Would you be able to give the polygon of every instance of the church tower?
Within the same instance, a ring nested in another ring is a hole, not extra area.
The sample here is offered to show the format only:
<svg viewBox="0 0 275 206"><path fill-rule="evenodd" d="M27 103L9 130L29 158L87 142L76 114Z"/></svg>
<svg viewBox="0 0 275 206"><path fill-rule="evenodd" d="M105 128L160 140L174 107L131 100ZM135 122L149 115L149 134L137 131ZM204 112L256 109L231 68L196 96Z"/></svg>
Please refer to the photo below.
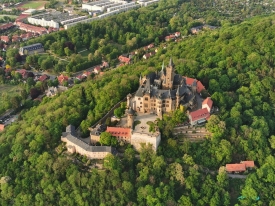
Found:
<svg viewBox="0 0 275 206"><path fill-rule="evenodd" d="M169 63L169 64L166 68L166 74L165 81L165 85L163 85L163 89L173 89L173 82L175 73L174 69L174 65L171 57Z"/></svg>

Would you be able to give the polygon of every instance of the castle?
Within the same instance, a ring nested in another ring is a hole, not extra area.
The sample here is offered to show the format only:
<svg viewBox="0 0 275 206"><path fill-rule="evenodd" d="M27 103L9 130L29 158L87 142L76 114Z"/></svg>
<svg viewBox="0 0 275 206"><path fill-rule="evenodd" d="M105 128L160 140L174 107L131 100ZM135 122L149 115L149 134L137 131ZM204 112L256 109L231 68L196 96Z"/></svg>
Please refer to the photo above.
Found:
<svg viewBox="0 0 275 206"><path fill-rule="evenodd" d="M204 88L201 82L193 78L185 77L175 73L175 67L171 58L165 69L164 62L160 72L151 73L144 77L140 77L138 90L133 97L131 94L127 95L127 104L126 117L121 119L116 127L104 127L104 125L99 125L95 128L90 128L90 144L96 144L100 139L101 132L105 131L109 132L112 136L116 137L118 141L131 144L136 150L140 149L142 144L150 144L155 152L156 151L161 141L161 134L155 124L158 118L162 119L162 114L168 112L173 111L181 105L193 111L188 113L190 125L195 125L206 121L210 116L213 103L210 97L201 102L196 101L201 99L198 94L201 93ZM79 148L77 152L75 143L71 152L84 153L88 155L87 150L90 152L88 157L101 158L109 153L113 153L112 149L108 147L102 147L102 151L98 148L95 147L97 151L96 156L93 152L96 150L94 148L90 148L83 151ZM70 145L70 139L64 138L64 134L62 140L67 142L67 145ZM65 137L69 136L73 140L77 143L75 139L71 137L71 133L65 133ZM151 129L153 124L154 129Z"/></svg>
<svg viewBox="0 0 275 206"><path fill-rule="evenodd" d="M160 72L152 73L142 78L140 76L140 85L134 97L129 101L127 101L129 107L132 107L135 111L143 113L151 113L159 115L157 116L162 116L162 113L169 112L174 110L178 108L180 104L181 104L187 107L192 108L195 106L196 102L195 94L197 86L195 83L189 87L187 86L185 77L184 79L180 74L175 74L175 70L174 65L171 58L168 66L164 70L164 62Z"/></svg>

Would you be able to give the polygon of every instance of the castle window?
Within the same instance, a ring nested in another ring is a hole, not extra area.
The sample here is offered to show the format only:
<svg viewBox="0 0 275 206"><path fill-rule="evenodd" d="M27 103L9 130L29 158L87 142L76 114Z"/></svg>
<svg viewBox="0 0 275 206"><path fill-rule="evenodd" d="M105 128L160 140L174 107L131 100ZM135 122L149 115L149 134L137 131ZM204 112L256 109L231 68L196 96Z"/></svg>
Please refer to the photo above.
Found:
<svg viewBox="0 0 275 206"><path fill-rule="evenodd" d="M139 101L141 98L138 98Z"/></svg>
<svg viewBox="0 0 275 206"><path fill-rule="evenodd" d="M148 106L147 102L146 104L144 104L145 107L149 107Z"/></svg>
<svg viewBox="0 0 275 206"><path fill-rule="evenodd" d="M145 101L148 101L148 97L145 97Z"/></svg>
<svg viewBox="0 0 275 206"><path fill-rule="evenodd" d="M167 105L166 103L166 107L169 107L168 103Z"/></svg>
<svg viewBox="0 0 275 206"><path fill-rule="evenodd" d="M139 103L142 104L142 102Z"/></svg>

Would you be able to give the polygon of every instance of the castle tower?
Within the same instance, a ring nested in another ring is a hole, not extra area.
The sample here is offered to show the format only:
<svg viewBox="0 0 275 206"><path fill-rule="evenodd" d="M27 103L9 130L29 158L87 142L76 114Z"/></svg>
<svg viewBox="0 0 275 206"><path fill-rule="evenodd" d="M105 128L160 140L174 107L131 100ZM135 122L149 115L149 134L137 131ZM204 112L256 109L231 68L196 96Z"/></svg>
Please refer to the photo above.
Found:
<svg viewBox="0 0 275 206"><path fill-rule="evenodd" d="M130 107L129 108L127 111L127 127L132 128L133 128L134 122L134 115L135 111Z"/></svg>
<svg viewBox="0 0 275 206"><path fill-rule="evenodd" d="M169 63L169 64L166 68L166 75L165 79L166 79L164 87L164 89L173 89L173 82L175 73L174 69L174 65L171 57Z"/></svg>
<svg viewBox="0 0 275 206"><path fill-rule="evenodd" d="M176 94L176 108L178 108L180 103L180 97L179 86L178 86Z"/></svg>
<svg viewBox="0 0 275 206"><path fill-rule="evenodd" d="M141 86L143 82L141 74L140 77L139 82L140 86Z"/></svg>
<svg viewBox="0 0 275 206"><path fill-rule="evenodd" d="M130 100L132 96L133 95L129 94L127 96L127 108L130 108Z"/></svg>

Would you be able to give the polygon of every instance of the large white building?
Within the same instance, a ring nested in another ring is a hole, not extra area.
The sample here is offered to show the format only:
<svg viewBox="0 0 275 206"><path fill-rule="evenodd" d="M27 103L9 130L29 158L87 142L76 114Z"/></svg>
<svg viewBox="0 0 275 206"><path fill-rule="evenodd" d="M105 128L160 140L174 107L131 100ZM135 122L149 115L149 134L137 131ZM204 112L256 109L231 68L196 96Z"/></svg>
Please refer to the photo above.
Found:
<svg viewBox="0 0 275 206"><path fill-rule="evenodd" d="M87 16L69 15L71 14L55 11L57 12L50 12L33 16L29 17L28 16L28 21L30 24L39 25L45 27L59 28L61 23L61 25L62 25L71 23L83 20L88 18Z"/></svg>

